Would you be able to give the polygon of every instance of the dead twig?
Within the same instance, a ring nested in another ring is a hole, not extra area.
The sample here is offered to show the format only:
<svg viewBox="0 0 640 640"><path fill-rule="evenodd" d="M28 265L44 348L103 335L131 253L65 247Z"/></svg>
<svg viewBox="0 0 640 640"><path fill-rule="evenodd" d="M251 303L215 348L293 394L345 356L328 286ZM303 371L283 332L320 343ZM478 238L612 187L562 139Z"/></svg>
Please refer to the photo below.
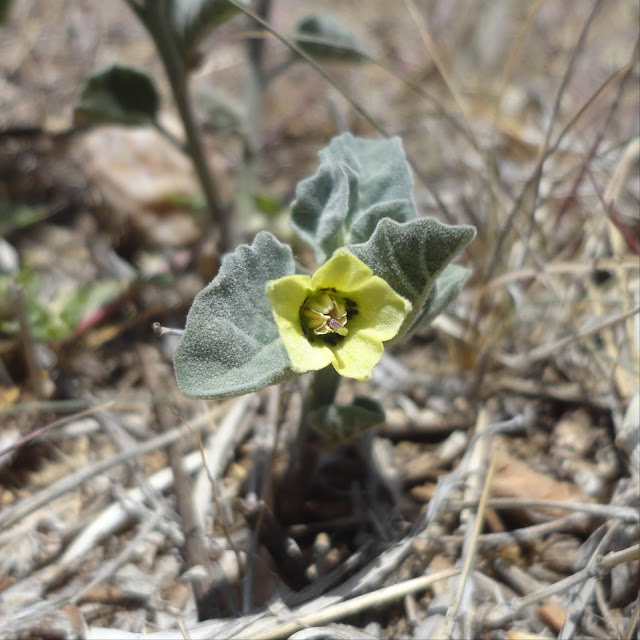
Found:
<svg viewBox="0 0 640 640"><path fill-rule="evenodd" d="M541 345L520 356L515 356L502 354L501 358L506 361L511 368L517 369L526 367L534 363L547 358L563 350L567 347L575 343L582 341L624 321L640 312L640 305L628 311L618 315L590 329L585 330L576 335L564 338L551 345Z"/></svg>
<svg viewBox="0 0 640 640"><path fill-rule="evenodd" d="M463 623L463 635L473 635L470 627L468 615L473 586L470 580L475 557L478 545L478 540L484 521L495 465L495 455L490 452L492 440L489 436L480 440L481 446L477 446L469 465L469 479L470 485L468 492L476 493L481 490L477 510L474 514L468 507L461 512L461 521L466 523L467 528L463 545L462 556L464 560L461 573L457 580L458 586L454 599L447 612L446 620L443 631L439 635L443 640L452 639L460 610L464 599L466 603L466 619ZM487 409L480 409L476 425L476 434L482 433L489 427ZM485 467L487 471L483 474Z"/></svg>
<svg viewBox="0 0 640 640"><path fill-rule="evenodd" d="M594 562L575 574L523 597L514 600L508 603L492 608L483 615L481 622L481 626L487 629L497 629L505 626L517 617L520 612L527 607L550 597L564 592L593 578L601 576L609 571L615 566L623 562L630 562L640 558L640 544L618 552L613 552L603 557L595 558Z"/></svg>
<svg viewBox="0 0 640 640"><path fill-rule="evenodd" d="M16 442L0 451L0 458L7 454L20 448L32 442L49 431L65 424L73 420L77 420L108 408L114 404L113 400L89 408L87 409L59 419L29 433L21 438Z"/></svg>
<svg viewBox="0 0 640 640"><path fill-rule="evenodd" d="M591 515L605 519L616 519L624 522L635 523L640 522L640 515L636 508L619 505L612 505L572 502L566 502L550 500L521 498L491 498L488 503L489 507L495 509L554 509L577 512ZM447 509L454 510L473 507L476 503L470 502L454 502L447 504Z"/></svg>
<svg viewBox="0 0 640 640"><path fill-rule="evenodd" d="M164 434L158 436L120 453L104 460L94 463L89 467L68 475L46 487L40 491L25 498L0 513L0 530L7 528L35 511L70 491L74 490L88 480L130 460L167 446L171 443L183 438L189 433L185 427L177 427ZM202 430L210 424L210 413L193 420L191 429Z"/></svg>
<svg viewBox="0 0 640 640"><path fill-rule="evenodd" d="M323 625L374 608L379 608L403 598L408 594L422 592L437 582L451 578L459 573L459 569L451 569L423 576L386 587L319 610L305 615L300 615L295 611L291 612L291 621L283 623L269 620L257 623L244 629L241 635L233 636L238 640L249 637L259 640L274 640L287 637L299 629L312 626Z"/></svg>

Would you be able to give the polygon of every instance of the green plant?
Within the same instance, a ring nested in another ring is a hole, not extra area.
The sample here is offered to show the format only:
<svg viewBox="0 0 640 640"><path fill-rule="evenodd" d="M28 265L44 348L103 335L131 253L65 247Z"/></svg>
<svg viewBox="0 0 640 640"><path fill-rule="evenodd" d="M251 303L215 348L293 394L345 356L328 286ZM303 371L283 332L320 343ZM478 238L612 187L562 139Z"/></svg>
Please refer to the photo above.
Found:
<svg viewBox="0 0 640 640"><path fill-rule="evenodd" d="M163 128L157 118L159 96L151 78L137 69L115 65L89 78L83 91L81 104L75 109L74 118L77 125L110 123L128 125L147 124L153 126L190 157L202 189L210 216L218 235L221 249L226 249L229 241L228 207L222 201L205 153L201 132L195 120L188 78L196 58L198 45L209 32L233 16L239 9L225 0L126 0L127 4L149 32L165 70L175 105L183 125L185 137L184 145Z"/></svg>
<svg viewBox="0 0 640 640"><path fill-rule="evenodd" d="M383 346L407 336L441 312L462 287L470 271L449 262L476 236L474 227L446 225L429 218L418 218L412 197L413 182L400 140L367 140L344 134L334 139L320 154L321 164L316 174L298 184L290 222L300 237L313 249L319 269L311 277L295 261L291 249L267 232L259 233L251 246L242 245L224 259L218 276L195 297L174 361L178 383L185 396L214 399L242 395L292 378L307 371L317 371L322 384L315 384L312 426L332 441L332 434L353 435L380 421L381 410L370 401L336 409L332 405L340 374L366 381L382 355Z"/></svg>
<svg viewBox="0 0 640 640"><path fill-rule="evenodd" d="M151 36L166 74L173 99L184 130L184 143L163 127L158 118L160 98L153 81L146 73L128 66L114 65L89 77L82 92L81 101L74 111L74 123L81 126L107 124L134 126L146 125L154 127L175 146L190 157L201 186L210 219L217 234L221 251L228 249L230 242L230 205L222 200L205 154L202 132L194 117L194 99L189 86L189 73L196 65L199 58L198 47L207 34L241 11L282 40L292 51L286 61L269 70L262 69L262 42L259 38L249 42L247 113L243 114L222 99L218 91L203 92L200 96L223 129L238 134L243 141L246 164L239 180L240 188L236 204L238 209L259 210L245 192L253 193L255 168L253 160L261 145L261 94L267 83L297 61L304 60L325 75L313 59L359 62L363 59L353 35L337 20L330 16L309 15L297 24L295 38L289 39L274 31L263 18L269 14L270 2L266 0L253 13L247 0L124 0ZM335 81L326 76L335 86Z"/></svg>

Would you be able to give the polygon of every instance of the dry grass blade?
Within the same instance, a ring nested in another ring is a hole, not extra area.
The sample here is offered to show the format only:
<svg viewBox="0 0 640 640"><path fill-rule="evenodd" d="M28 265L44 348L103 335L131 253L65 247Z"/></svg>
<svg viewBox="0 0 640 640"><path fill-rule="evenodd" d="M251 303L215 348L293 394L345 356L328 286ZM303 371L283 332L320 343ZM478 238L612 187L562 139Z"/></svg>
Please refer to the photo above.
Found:
<svg viewBox="0 0 640 640"><path fill-rule="evenodd" d="M402 598L409 594L422 592L437 582L451 578L460 572L456 569L452 569L424 576L379 589L343 602L328 606L316 612L300 615L295 611L291 612L292 621L283 623L273 622L260 622L243 629L242 635L234 636L237 640L248 637L262 640L275 640L279 638L285 638L299 629L311 626L323 625L373 608L385 606Z"/></svg>
<svg viewBox="0 0 640 640"><path fill-rule="evenodd" d="M558 117L561 103L578 57L592 23L601 5L601 0L596 0L588 17L584 24L568 63L556 95L539 160L532 175L521 192L512 209L497 239L494 253L486 272L487 280L492 277L502 255L503 245L517 217L523 209L526 199L532 201L531 212L535 212L541 176L549 147L552 133ZM532 222L534 218L531 214L530 218Z"/></svg>
<svg viewBox="0 0 640 640"><path fill-rule="evenodd" d="M75 603L81 600L86 593L99 584L108 580L119 567L126 562L133 553L137 545L141 542L153 531L164 516L163 510L159 509L153 513L151 518L143 523L138 532L114 559L104 564L88 584L83 588L74 594L70 602Z"/></svg>
<svg viewBox="0 0 640 640"><path fill-rule="evenodd" d="M235 448L239 442L245 437L250 425L245 418L250 408L256 406L256 397L252 394L236 400L221 422L219 427L208 439L201 452L203 466L194 483L192 499L198 524L203 531L207 528L207 518L211 516L215 519L216 515L215 511L216 503L213 499L215 494L215 487L222 475L226 466L233 456Z"/></svg>
<svg viewBox="0 0 640 640"><path fill-rule="evenodd" d="M280 412L281 393L279 387L271 387L268 392L267 409L267 417L262 426L257 428L254 437L256 447L246 504L252 506L260 503L264 506L260 511L255 528L251 533L248 548L248 559L243 587L243 599L242 610L245 615L252 610L252 596L256 571L256 540L260 539L264 515L267 511L266 505L271 502L273 465L278 439L278 420Z"/></svg>
<svg viewBox="0 0 640 640"><path fill-rule="evenodd" d="M413 0L403 0L418 30L426 48L433 60L455 102L462 114L470 134L473 145L477 148L479 143L474 139L472 130L469 126L468 110L465 101L462 96L458 91L453 80L446 67L430 34L425 20L420 14Z"/></svg>
<svg viewBox="0 0 640 640"><path fill-rule="evenodd" d="M139 488L127 490L126 499L123 503L113 503L96 518L79 534L75 538L68 547L60 560L61 567L68 566L83 557L103 539L121 527L130 519L133 507L145 500L145 493ZM171 468L165 468L148 478L147 482L148 488L160 493L170 487L174 480ZM188 475L200 468L201 460L199 452L192 452L182 460L183 472Z"/></svg>
<svg viewBox="0 0 640 640"><path fill-rule="evenodd" d="M589 516L581 513L575 513L546 522L525 527L509 531L481 534L478 541L485 546L494 547L537 540L548 534L565 531L577 531L584 528L588 522ZM458 535L442 537L446 541L460 542L462 536ZM488 506L491 507L491 500Z"/></svg>
<svg viewBox="0 0 640 640"><path fill-rule="evenodd" d="M578 262L553 262L544 264L539 268L525 268L508 272L490 281L486 286L487 290L501 288L513 282L539 278L547 274L559 275L564 274L582 274L600 271L618 271L629 270L634 271L638 269L638 259L634 257L619 259L612 258L596 260L588 264L582 264ZM640 151L640 139L638 145Z"/></svg>
<svg viewBox="0 0 640 640"><path fill-rule="evenodd" d="M531 605L579 586L583 588L593 588L593 581L609 571L618 564L637 561L640 556L640 545L635 545L628 549L603 556L595 555L588 566L565 579L503 605L492 608L484 615L482 624L487 628L498 629L506 625L518 615L522 610ZM561 637L569 638L575 627L569 614ZM574 601L579 607L578 615L582 612L586 602L578 597ZM608 540L606 535L601 544L607 544Z"/></svg>
<svg viewBox="0 0 640 640"><path fill-rule="evenodd" d="M495 607L487 612L484 616L482 624L487 628L498 629L505 626L518 615L520 611L531 605L569 590L579 585L585 585L588 581L596 578L611 570L615 566L623 562L632 562L638 560L640 549L637 545L629 549L601 557L585 568L571 576L542 589L501 606ZM560 635L566 638L571 636L564 632ZM580 607L584 607L584 601L580 601ZM570 631L573 623L567 626Z"/></svg>
<svg viewBox="0 0 640 640"><path fill-rule="evenodd" d="M545 509L552 509L570 511L597 516L604 519L618 519L624 522L633 523L640 523L640 515L636 508L619 505L610 505L535 499L519 498L494 498L489 500L488 507L496 509L518 509L522 508ZM460 503L453 502L449 505L449 509L468 508L476 503L464 502Z"/></svg>

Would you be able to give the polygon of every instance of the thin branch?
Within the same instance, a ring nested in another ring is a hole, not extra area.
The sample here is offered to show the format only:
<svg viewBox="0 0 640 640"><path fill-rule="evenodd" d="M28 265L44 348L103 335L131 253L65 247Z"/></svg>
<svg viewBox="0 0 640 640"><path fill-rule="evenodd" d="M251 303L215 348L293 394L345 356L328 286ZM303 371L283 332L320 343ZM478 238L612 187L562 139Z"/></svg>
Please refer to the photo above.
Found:
<svg viewBox="0 0 640 640"><path fill-rule="evenodd" d="M113 400L104 403L59 419L33 431L21 438L15 443L1 450L0 451L0 459L8 453L28 444L50 430L63 425L72 420L76 420L87 416L110 407L114 404Z"/></svg>
<svg viewBox="0 0 640 640"><path fill-rule="evenodd" d="M602 504L571 502L564 502L552 500L520 498L491 498L488 505L492 509L555 509L587 514L606 519L615 519L630 523L640 523L640 515L636 508L620 505ZM449 502L446 508L454 511L475 506L475 502L461 501Z"/></svg>
<svg viewBox="0 0 640 640"><path fill-rule="evenodd" d="M187 435L189 431L183 427L177 427L166 433L153 438L107 459L96 462L49 485L39 492L29 496L0 512L0 530L8 527L42 507L94 477L99 475L118 465L123 464L134 458L165 447ZM210 413L206 413L193 421L190 425L191 429L198 430L206 428L210 423Z"/></svg>
<svg viewBox="0 0 640 640"><path fill-rule="evenodd" d="M551 345L542 345L521 356L512 356L505 353L500 356L513 368L520 368L525 367L533 363L547 358L573 344L598 334L602 331L616 325L637 314L640 312L640 305L628 311L608 320L590 329L584 331L576 335L564 338Z"/></svg>
<svg viewBox="0 0 640 640"><path fill-rule="evenodd" d="M516 599L504 605L500 605L491 609L484 617L483 626L490 629L504 628L510 622L525 608L550 597L567 591L573 587L583 583L592 578L597 577L609 572L613 567L626 562L631 562L640 558L640 545L636 545L622 551L610 553L574 574L568 577L525 596Z"/></svg>
<svg viewBox="0 0 640 640"><path fill-rule="evenodd" d="M457 90L452 78L449 74L440 56L433 40L427 28L426 22L418 11L416 6L413 0L404 0L406 6L412 19L413 20L428 51L431 56L436 67L462 115L467 128L467 134L474 148L478 150L479 146L469 125L469 119L467 116L467 106L462 96Z"/></svg>

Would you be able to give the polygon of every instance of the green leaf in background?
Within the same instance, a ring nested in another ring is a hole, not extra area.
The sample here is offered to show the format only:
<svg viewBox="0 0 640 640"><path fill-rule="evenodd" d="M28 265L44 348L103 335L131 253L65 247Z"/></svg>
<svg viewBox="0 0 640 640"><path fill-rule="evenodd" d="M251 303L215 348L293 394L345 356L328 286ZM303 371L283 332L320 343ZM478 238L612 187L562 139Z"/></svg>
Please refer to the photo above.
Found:
<svg viewBox="0 0 640 640"><path fill-rule="evenodd" d="M412 197L413 181L400 139L372 140L357 138L348 133L333 139L328 147L320 151L321 166L315 175L299 183L296 192L296 199L292 205L291 224L298 235L314 249L318 264L322 263L338 248L347 244L367 242L380 219L389 218L398 222L406 222L417 217Z"/></svg>
<svg viewBox="0 0 640 640"><path fill-rule="evenodd" d="M241 101L237 101L229 94L219 87L200 86L195 89L194 96L199 109L203 114L203 128L225 137L236 135L243 135L244 119L244 106Z"/></svg>
<svg viewBox="0 0 640 640"><path fill-rule="evenodd" d="M192 53L197 46L208 33L228 20L238 13L239 9L226 0L174 0L172 4L172 29L180 44L183 52L187 54ZM248 5L248 1L243 3Z"/></svg>
<svg viewBox="0 0 640 640"><path fill-rule="evenodd" d="M15 317L2 309L1 301L9 298L10 283L13 276L23 290L28 321L35 341L44 342L63 340L70 338L84 317L117 298L122 292L124 284L114 279L99 280L72 288L67 288L52 297L43 292L44 286L37 274L27 267L23 267L15 275L0 273L0 334L15 335L19 330L19 325Z"/></svg>
<svg viewBox="0 0 640 640"><path fill-rule="evenodd" d="M308 417L309 423L319 437L321 448L329 449L339 446L360 435L377 425L383 423L385 419L385 413L380 404L371 398L363 397L356 397L352 405L347 406L329 405L323 406L310 412Z"/></svg>
<svg viewBox="0 0 640 640"><path fill-rule="evenodd" d="M74 124L113 124L134 125L147 124L156 120L160 99L152 79L146 74L136 69L119 65L115 65L89 78L82 93L81 103L74 111Z"/></svg>
<svg viewBox="0 0 640 640"><path fill-rule="evenodd" d="M253 201L256 208L259 212L268 216L273 217L281 214L285 209L281 200L273 194L265 193L258 193L253 195Z"/></svg>
<svg viewBox="0 0 640 640"><path fill-rule="evenodd" d="M4 23L8 16L9 11L11 4L11 0L0 0L0 25Z"/></svg>
<svg viewBox="0 0 640 640"><path fill-rule="evenodd" d="M36 297L38 290L38 283L30 268L21 268L17 273L13 274L0 273L0 336L12 336L18 334L20 330L20 325L10 302L12 296L11 287L14 280L22 286L26 311L27 320L31 329L33 339L37 342L47 342L66 338L70 333L69 327L62 320L57 312L48 304L41 301Z"/></svg>
<svg viewBox="0 0 640 640"><path fill-rule="evenodd" d="M459 291L468 276L468 270L458 267L443 274L446 266L475 238L475 227L464 225L446 225L432 218L420 218L406 223L400 223L386 219L380 222L369 240L365 243L349 245L348 249L369 266L375 274L386 280L393 289L412 303L413 311L409 314L394 341L416 328L419 322L435 317ZM441 273L443 278L441 286L433 294L432 289Z"/></svg>
<svg viewBox="0 0 640 640"><path fill-rule="evenodd" d="M60 319L69 328L69 332L75 331L86 317L119 298L125 287L121 281L106 279L96 281L89 284L80 286L72 291L60 306Z"/></svg>
<svg viewBox="0 0 640 640"><path fill-rule="evenodd" d="M295 376L290 367L289 359L279 335L265 291L266 282L295 273L294 261L290 247L281 243L269 232L261 232L256 237L252 246L242 245L224 258L219 273L210 284L197 295L187 317L186 328L174 356L174 366L179 387L187 397L214 399L230 397L252 392Z"/></svg>
<svg viewBox="0 0 640 640"><path fill-rule="evenodd" d="M296 38L296 44L306 53L316 58L355 62L362 61L362 55L357 52L358 45L354 35L332 16L324 15L311 15L301 20L296 27L296 32L300 37ZM315 38L319 42L312 42Z"/></svg>
<svg viewBox="0 0 640 640"><path fill-rule="evenodd" d="M12 232L22 229L45 219L49 214L48 208L44 206L34 206L16 203L11 202L0 195L0 236L4 236Z"/></svg>

